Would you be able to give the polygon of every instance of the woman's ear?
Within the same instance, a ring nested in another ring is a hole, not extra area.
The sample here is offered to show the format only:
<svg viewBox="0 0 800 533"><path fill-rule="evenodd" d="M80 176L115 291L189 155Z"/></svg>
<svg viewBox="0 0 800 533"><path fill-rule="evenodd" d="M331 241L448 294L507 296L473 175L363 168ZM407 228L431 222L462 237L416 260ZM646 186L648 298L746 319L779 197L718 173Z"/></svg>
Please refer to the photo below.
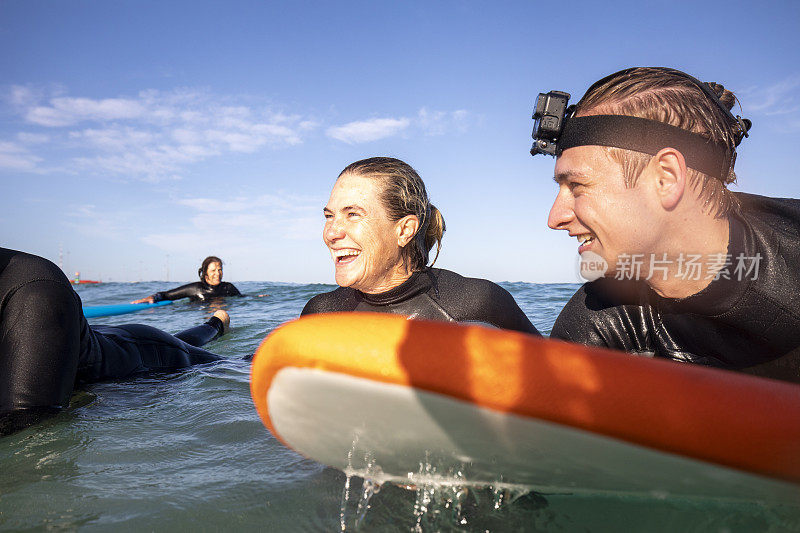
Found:
<svg viewBox="0 0 800 533"><path fill-rule="evenodd" d="M397 221L396 226L395 225L399 247L405 247L414 237L419 227L419 219L414 215L408 215Z"/></svg>
<svg viewBox="0 0 800 533"><path fill-rule="evenodd" d="M665 210L671 211L678 205L685 191L687 182L687 169L684 157L680 151L669 147L661 150L651 159L650 164L654 179L653 184L660 203Z"/></svg>

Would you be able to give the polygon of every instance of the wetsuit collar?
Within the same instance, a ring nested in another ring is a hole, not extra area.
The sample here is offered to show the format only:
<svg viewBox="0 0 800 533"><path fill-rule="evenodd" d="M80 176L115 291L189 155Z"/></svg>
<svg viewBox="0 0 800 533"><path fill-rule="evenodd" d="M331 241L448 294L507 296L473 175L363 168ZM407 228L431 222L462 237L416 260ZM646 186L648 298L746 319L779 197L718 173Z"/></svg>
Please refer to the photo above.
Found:
<svg viewBox="0 0 800 533"><path fill-rule="evenodd" d="M695 294L682 299L666 298L660 296L648 287L650 300L660 308L668 312L672 310L676 312L691 312L708 316L715 316L730 310L744 294L751 283L751 279L745 275L740 281L734 270L737 263L737 257L741 254L746 258L754 254L752 238L748 238L744 224L735 213L728 216L729 224L729 240L727 252L731 264L726 267L730 279L720 278L711 282L707 287Z"/></svg>
<svg viewBox="0 0 800 533"><path fill-rule="evenodd" d="M407 300L420 293L427 291L432 285L431 277L427 274L428 268L415 272L404 282L400 285L394 288L384 292L375 294L369 294L357 291L360 296L364 301L374 305L387 305Z"/></svg>

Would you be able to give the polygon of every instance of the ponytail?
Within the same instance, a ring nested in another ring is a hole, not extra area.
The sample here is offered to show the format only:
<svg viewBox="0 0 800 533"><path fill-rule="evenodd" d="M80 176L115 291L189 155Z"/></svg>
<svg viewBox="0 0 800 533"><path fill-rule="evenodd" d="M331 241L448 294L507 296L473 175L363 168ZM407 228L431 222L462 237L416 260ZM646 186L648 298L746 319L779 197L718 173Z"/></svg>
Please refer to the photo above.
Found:
<svg viewBox="0 0 800 533"><path fill-rule="evenodd" d="M429 252L436 243L436 254L429 266L433 266L438 258L441 249L443 236L446 229L445 221L441 212L433 204L429 204L430 214L430 219L425 232L424 241L425 250Z"/></svg>

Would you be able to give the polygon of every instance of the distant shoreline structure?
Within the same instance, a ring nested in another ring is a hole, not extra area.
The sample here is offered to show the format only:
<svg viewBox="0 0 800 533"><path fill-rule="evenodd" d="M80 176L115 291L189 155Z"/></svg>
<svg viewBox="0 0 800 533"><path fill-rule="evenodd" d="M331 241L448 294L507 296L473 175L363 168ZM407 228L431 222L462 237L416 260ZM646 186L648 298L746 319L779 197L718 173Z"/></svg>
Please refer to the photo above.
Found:
<svg viewBox="0 0 800 533"><path fill-rule="evenodd" d="M103 282L96 280L82 280L80 277L80 272L75 272L74 278L70 279L71 284L77 285L80 284L98 284Z"/></svg>

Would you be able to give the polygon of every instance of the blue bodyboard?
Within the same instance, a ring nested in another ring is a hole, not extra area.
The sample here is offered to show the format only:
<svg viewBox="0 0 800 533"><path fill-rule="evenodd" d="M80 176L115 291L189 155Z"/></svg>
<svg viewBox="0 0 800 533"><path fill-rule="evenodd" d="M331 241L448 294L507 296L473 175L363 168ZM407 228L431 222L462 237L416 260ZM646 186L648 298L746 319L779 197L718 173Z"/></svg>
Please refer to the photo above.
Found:
<svg viewBox="0 0 800 533"><path fill-rule="evenodd" d="M83 308L84 316L87 318L118 315L132 313L151 308L172 304L172 300L165 300L151 304L144 303L136 304L125 304L107 305L85 306Z"/></svg>

